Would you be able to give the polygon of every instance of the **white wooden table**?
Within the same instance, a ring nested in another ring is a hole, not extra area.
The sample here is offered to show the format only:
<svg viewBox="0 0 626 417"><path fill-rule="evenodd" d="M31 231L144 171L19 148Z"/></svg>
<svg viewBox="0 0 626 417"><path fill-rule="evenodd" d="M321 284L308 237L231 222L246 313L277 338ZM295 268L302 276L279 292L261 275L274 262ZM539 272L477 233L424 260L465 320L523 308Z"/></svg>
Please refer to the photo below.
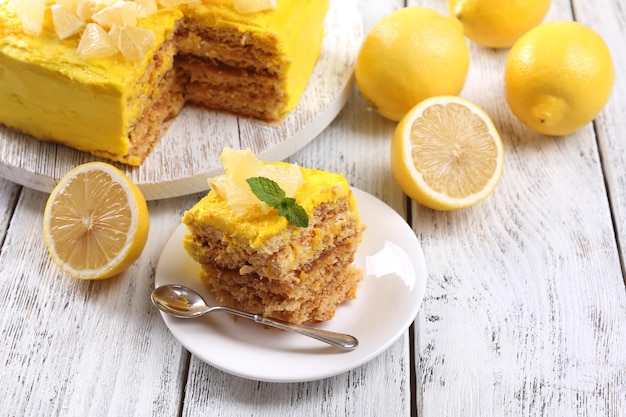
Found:
<svg viewBox="0 0 626 417"><path fill-rule="evenodd" d="M626 83L626 14L621 0L554 0L547 20L576 20L595 28L609 44L618 73L611 101L595 122L569 137L551 138L535 134L515 120L504 102L502 69L507 52L484 49L471 43L471 70L462 95L483 107L492 117L505 142L505 174L491 198L472 208L449 213L432 211L407 200L391 176L387 149L395 124L369 112L356 90L337 119L312 142L288 159L295 163L345 173L351 184L376 196L407 218L424 249L429 277L424 303L413 325L392 347L367 364L335 377L307 383L275 384L242 379L212 368L185 351L170 333L148 298L154 282L154 269L163 245L179 222L182 213L200 198L199 194L149 202L152 225L147 246L139 260L123 275L101 282L81 282L63 275L50 262L41 234L42 213L48 195L0 179L0 416L426 416L605 416L626 417L626 296L623 261L626 257ZM359 0L365 30L405 2L392 0ZM445 11L445 0L425 0L408 2Z"/></svg>

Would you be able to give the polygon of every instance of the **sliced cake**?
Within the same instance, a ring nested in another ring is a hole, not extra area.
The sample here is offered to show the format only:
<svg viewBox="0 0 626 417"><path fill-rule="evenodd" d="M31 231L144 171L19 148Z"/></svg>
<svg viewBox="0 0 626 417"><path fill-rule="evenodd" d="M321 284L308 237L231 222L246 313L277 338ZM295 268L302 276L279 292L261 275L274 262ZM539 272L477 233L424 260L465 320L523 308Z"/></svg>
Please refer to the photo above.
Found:
<svg viewBox="0 0 626 417"><path fill-rule="evenodd" d="M331 319L339 305L356 297L357 287L363 276L363 271L353 264L355 253L361 240L364 227L360 222L355 200L347 180L342 175L283 163L264 163L256 159L250 151L235 151L226 148L222 156L227 174L210 180L211 191L184 215L183 220L189 231L184 240L186 250L202 267L202 280L213 291L219 303L252 313L296 323L325 321ZM272 194L278 188L286 194L274 201L276 209L257 197L254 183L251 178L261 182L261 188L268 184Z"/></svg>

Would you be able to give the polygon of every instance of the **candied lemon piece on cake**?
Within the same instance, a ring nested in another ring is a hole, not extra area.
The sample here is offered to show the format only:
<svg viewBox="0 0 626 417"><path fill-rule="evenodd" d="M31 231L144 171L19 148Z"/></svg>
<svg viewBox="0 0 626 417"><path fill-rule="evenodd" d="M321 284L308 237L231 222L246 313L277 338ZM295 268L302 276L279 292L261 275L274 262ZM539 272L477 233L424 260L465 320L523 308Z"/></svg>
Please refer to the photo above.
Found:
<svg viewBox="0 0 626 417"><path fill-rule="evenodd" d="M115 3L117 0L77 0L76 5L76 13L82 20L86 22L90 20L94 14L103 9Z"/></svg>
<svg viewBox="0 0 626 417"><path fill-rule="evenodd" d="M84 21L89 21L92 15L98 11L96 2L92 0L79 0L76 4L75 8L75 12L80 19Z"/></svg>
<svg viewBox="0 0 626 417"><path fill-rule="evenodd" d="M134 26L137 24L137 5L135 2L125 1L119 1L109 6L108 6L92 15L91 19L102 26L103 28L108 29L112 28L114 25L121 26L129 25Z"/></svg>
<svg viewBox="0 0 626 417"><path fill-rule="evenodd" d="M76 12L77 5L79 1L80 0L56 0L56 4L64 7L74 13Z"/></svg>
<svg viewBox="0 0 626 417"><path fill-rule="evenodd" d="M94 162L81 165L69 171L60 181L49 196L44 212L43 233L46 245L53 260L64 272L78 279L101 279L111 277L127 269L140 255L145 245L149 230L149 214L146 202L140 190L124 173L111 165L99 162Z"/></svg>
<svg viewBox="0 0 626 417"><path fill-rule="evenodd" d="M137 7L137 17L146 17L151 15L155 13L158 8L156 0L135 0Z"/></svg>
<svg viewBox="0 0 626 417"><path fill-rule="evenodd" d="M235 150L226 146L223 151L220 158L224 166L226 173L208 180L209 186L222 198L226 200L235 214L242 217L252 208L266 214L271 208L261 201L255 196L246 180L253 177L266 177L276 182L287 196L293 196L302 182L302 174L298 166L293 164L265 164L256 157L250 149L242 150Z"/></svg>
<svg viewBox="0 0 626 417"><path fill-rule="evenodd" d="M51 5L51 12L52 20L55 32L59 38L62 40L80 32L85 25L83 21L71 11L68 7L58 4Z"/></svg>
<svg viewBox="0 0 626 417"><path fill-rule="evenodd" d="M445 96L427 99L410 110L397 127L392 140L391 152L392 172L406 194L418 202L433 209L450 210L471 206L483 200L494 191L502 175L504 162L504 153L502 141L489 116L475 104L456 96Z"/></svg>
<svg viewBox="0 0 626 417"><path fill-rule="evenodd" d="M276 0L234 0L234 6L236 11L241 14L252 13L276 8Z"/></svg>
<svg viewBox="0 0 626 417"><path fill-rule="evenodd" d="M251 150L236 150L229 147L225 147L222 152L220 158L229 179L234 182L243 182L248 178L256 175L263 163L255 157Z"/></svg>
<svg viewBox="0 0 626 417"><path fill-rule="evenodd" d="M46 7L46 0L12 0L11 4L21 23L24 32L35 35L39 35L43 29L44 16Z"/></svg>
<svg viewBox="0 0 626 417"><path fill-rule="evenodd" d="M78 54L84 59L95 59L102 58L113 55L119 52L118 48L114 44L106 31L100 26L94 23L89 23L86 26L81 37L77 50Z"/></svg>
<svg viewBox="0 0 626 417"><path fill-rule="evenodd" d="M155 44L155 36L153 31L133 26L118 26L116 25L111 28L109 35L118 49L128 61L134 61L141 60Z"/></svg>

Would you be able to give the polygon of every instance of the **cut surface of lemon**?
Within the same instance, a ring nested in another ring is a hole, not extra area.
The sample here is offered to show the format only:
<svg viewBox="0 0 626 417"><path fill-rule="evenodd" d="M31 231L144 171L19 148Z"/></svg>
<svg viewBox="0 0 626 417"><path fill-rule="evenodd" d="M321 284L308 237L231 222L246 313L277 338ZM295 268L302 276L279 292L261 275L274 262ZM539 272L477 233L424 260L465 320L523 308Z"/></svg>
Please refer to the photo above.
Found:
<svg viewBox="0 0 626 417"><path fill-rule="evenodd" d="M411 109L399 123L394 133L391 148L392 172L405 193L420 204L438 210L452 210L472 206L483 200L493 192L500 180L504 164L504 151L501 139L489 116L474 103L456 96L444 96L427 99Z"/></svg>
<svg viewBox="0 0 626 417"><path fill-rule="evenodd" d="M43 233L46 245L55 264L67 274L80 279L99 279L108 278L123 272L139 257L145 245L149 230L149 215L146 201L138 187L121 171L107 163L91 162L79 166L69 171L60 181L50 194L45 208L43 222Z"/></svg>

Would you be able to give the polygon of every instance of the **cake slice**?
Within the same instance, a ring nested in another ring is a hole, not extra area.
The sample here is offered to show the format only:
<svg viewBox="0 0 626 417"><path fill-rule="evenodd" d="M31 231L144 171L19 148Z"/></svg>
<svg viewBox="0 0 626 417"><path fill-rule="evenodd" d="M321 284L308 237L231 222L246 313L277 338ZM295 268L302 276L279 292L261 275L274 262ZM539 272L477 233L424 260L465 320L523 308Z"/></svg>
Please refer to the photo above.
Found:
<svg viewBox="0 0 626 417"><path fill-rule="evenodd" d="M185 213L182 219L189 231L183 242L188 254L202 266L201 278L221 304L249 312L296 323L325 321L331 319L339 305L356 297L358 283L363 279L363 271L352 263L365 227L360 222L355 200L347 180L341 175L284 163L265 163L258 161L250 151L235 151L227 148L222 155L227 174L210 180L211 192ZM294 225L284 216L254 195L248 182L249 177L273 181L305 211L306 227Z"/></svg>

